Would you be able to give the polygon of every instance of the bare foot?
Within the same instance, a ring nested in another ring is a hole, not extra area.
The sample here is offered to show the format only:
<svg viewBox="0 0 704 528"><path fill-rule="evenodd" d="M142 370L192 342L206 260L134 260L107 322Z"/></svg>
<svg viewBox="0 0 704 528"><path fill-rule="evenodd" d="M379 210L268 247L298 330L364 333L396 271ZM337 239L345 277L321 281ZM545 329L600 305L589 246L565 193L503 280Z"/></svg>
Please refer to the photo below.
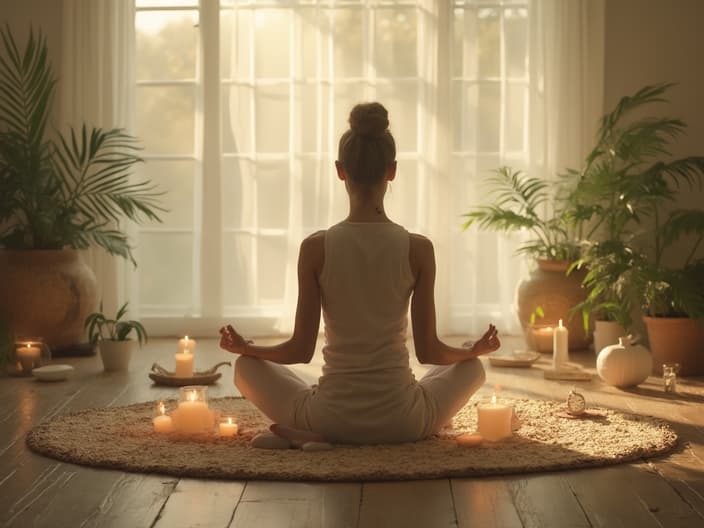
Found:
<svg viewBox="0 0 704 528"><path fill-rule="evenodd" d="M295 447L300 448L305 444L309 442L325 443L326 441L322 435L308 431L299 430L278 424L272 424L270 427L270 431L278 436L286 439Z"/></svg>

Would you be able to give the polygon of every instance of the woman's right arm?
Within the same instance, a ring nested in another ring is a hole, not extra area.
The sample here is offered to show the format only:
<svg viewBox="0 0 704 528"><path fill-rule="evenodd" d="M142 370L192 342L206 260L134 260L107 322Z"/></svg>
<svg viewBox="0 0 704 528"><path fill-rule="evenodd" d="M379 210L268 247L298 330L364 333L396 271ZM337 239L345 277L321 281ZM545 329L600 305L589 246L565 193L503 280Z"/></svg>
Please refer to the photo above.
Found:
<svg viewBox="0 0 704 528"><path fill-rule="evenodd" d="M470 347L453 347L446 344L439 339L437 335L434 290L436 269L433 243L428 239L420 235L411 234L410 238L409 259L411 270L416 280L411 301L411 314L414 343L417 357L420 363L443 365L451 364L471 359L498 349L500 345L495 326L491 325L484 335Z"/></svg>

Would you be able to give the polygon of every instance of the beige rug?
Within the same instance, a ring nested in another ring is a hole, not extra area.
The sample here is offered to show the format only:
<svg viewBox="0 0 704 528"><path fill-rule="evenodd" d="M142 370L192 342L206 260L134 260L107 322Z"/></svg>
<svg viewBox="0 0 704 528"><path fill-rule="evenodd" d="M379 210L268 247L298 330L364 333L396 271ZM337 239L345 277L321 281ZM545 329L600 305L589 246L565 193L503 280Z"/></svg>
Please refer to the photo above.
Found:
<svg viewBox="0 0 704 528"><path fill-rule="evenodd" d="M598 419L570 419L558 415L565 405L561 402L514 400L515 407L523 422L521 429L510 439L495 443L485 443L478 447L459 447L453 438L461 433L474 431L476 426L476 408L470 403L458 414L452 426L437 437L412 444L376 446L337 446L331 451L316 452L260 450L249 447L249 440L257 433L268 428L268 421L245 400L237 398L212 399L210 405L238 418L240 435L231 439L210 438L197 440L152 433L151 420L155 402L119 407L87 410L59 416L38 425L28 434L27 443L32 450L50 457L73 463L136 472L149 472L179 476L232 479L347 481L398 480L537 472L615 464L661 454L676 446L677 436L669 425L655 418L626 414L604 409L591 409L603 415Z"/></svg>

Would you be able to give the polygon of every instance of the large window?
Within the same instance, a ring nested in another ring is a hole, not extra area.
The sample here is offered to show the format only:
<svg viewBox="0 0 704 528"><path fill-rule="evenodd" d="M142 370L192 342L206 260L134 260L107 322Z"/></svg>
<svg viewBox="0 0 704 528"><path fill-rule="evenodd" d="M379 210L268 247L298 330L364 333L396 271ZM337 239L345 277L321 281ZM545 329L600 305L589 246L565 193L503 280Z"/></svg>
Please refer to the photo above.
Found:
<svg viewBox="0 0 704 528"><path fill-rule="evenodd" d="M138 0L136 17L137 51L137 133L144 141L144 174L162 186L169 211L162 224L143 226L137 233L139 267L129 278L130 295L143 318L160 332L211 331L225 319L234 319L249 333L270 333L287 327L295 299L295 265L300 238L343 219L347 212L345 191L333 172L338 140L352 106L359 101L380 100L388 108L398 148L398 177L387 200L389 216L409 229L446 241L436 247L447 263L445 276L439 282L445 301L437 309L449 314L450 330L469 332L489 319L510 321L514 285L507 280L513 247L493 234L461 233L461 213L478 201L482 180L501 163L524 166L527 153L527 1L357 0L240 1L236 0ZM433 210L444 209L441 225L433 221Z"/></svg>

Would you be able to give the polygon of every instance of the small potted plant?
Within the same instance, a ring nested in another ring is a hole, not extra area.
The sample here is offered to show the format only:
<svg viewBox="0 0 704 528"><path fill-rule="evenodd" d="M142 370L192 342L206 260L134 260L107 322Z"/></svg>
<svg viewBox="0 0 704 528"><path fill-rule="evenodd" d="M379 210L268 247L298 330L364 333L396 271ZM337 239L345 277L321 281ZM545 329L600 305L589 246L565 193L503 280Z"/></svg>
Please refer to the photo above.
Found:
<svg viewBox="0 0 704 528"><path fill-rule="evenodd" d="M91 314L85 320L84 327L88 332L89 339L92 344L97 344L105 371L127 371L133 350L137 345L141 346L146 343L148 338L146 330L140 322L133 320L121 320L126 315L128 303L126 302L119 309L114 319L108 319L102 312L102 302L99 311ZM136 341L128 336L133 332L136 336Z"/></svg>

